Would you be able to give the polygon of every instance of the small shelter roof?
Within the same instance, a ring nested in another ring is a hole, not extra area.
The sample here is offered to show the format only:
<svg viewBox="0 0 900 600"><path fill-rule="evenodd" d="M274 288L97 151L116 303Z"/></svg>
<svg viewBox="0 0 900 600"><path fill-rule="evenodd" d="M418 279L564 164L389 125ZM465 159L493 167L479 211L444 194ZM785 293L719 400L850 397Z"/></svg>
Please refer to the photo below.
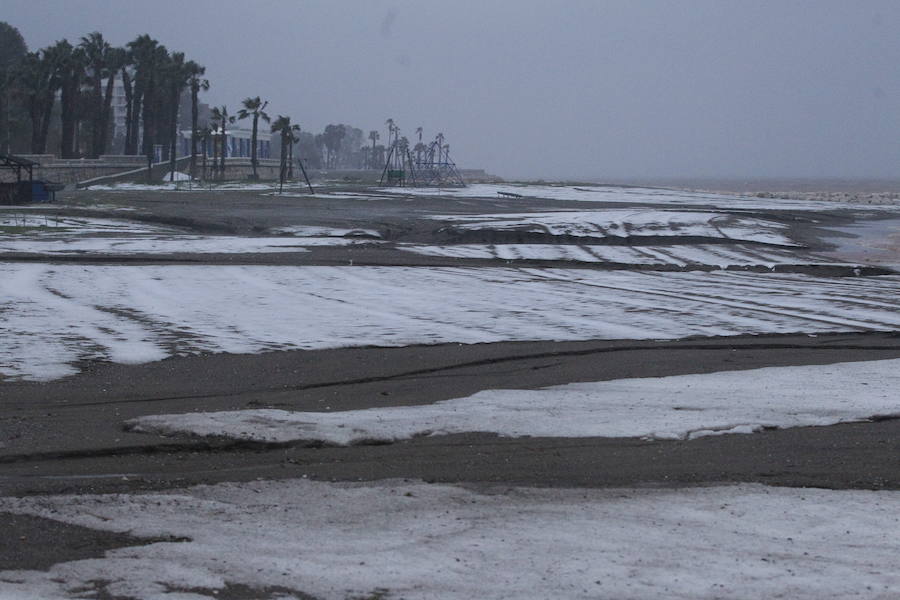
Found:
<svg viewBox="0 0 900 600"><path fill-rule="evenodd" d="M8 169L16 172L16 181L21 183L23 169L27 174L27 181L33 181L33 168L40 164L28 159L0 153L0 169Z"/></svg>
<svg viewBox="0 0 900 600"><path fill-rule="evenodd" d="M19 168L28 168L40 165L38 163L22 157L18 157L11 155L0 153L0 167Z"/></svg>

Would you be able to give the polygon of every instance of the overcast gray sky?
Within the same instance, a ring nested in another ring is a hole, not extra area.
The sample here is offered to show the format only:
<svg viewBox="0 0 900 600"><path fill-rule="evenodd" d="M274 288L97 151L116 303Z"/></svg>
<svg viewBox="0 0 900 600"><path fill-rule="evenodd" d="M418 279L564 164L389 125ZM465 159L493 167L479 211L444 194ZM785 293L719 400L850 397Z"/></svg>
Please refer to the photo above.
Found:
<svg viewBox="0 0 900 600"><path fill-rule="evenodd" d="M0 18L19 28L31 50L98 29L114 44L122 44L145 32L204 65L212 85L206 101L236 108L242 98L257 94L270 101L270 114L290 114L305 130L320 131L327 123L341 122L384 132L384 119L394 117L409 138L420 124L429 137L444 131L455 161L463 167L482 167L507 177L606 179L629 177L896 177L900 168L900 2L893 0L619 0L440 0L153 0L3 0Z"/></svg>

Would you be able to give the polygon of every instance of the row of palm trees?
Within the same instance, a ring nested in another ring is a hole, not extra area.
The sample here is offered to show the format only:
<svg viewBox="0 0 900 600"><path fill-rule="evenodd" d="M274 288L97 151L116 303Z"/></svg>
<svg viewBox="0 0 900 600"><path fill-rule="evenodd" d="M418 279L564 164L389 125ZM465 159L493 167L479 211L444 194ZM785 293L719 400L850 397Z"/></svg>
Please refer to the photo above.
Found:
<svg viewBox="0 0 900 600"><path fill-rule="evenodd" d="M251 153L252 179L258 179L258 150L259 122L271 123L271 133L279 134L281 145L280 167L282 179L293 177L293 145L299 141L300 126L291 122L291 116L278 115L274 122L265 110L269 103L258 96L244 99L237 115L230 115L226 105L211 108L209 123L200 130L194 125L191 148L191 175L196 176L197 142L204 143L202 154L206 156L209 143L213 157L213 164L219 176L224 176L225 168L225 158L227 154L228 126L233 124L238 120L251 119Z"/></svg>
<svg viewBox="0 0 900 600"><path fill-rule="evenodd" d="M187 88L191 90L193 120L196 128L198 93L209 88L209 82L203 78L206 69L194 61L186 60L183 52L172 52L145 33L122 47L112 47L99 32L93 32L81 38L77 46L64 39L40 50L27 53L12 69L13 85L23 98L31 123L31 153L45 154L57 96L60 117L59 155L64 158L76 158L83 147L88 158L96 158L107 152L110 139L110 128L115 81L120 78L124 90L126 109L123 153L131 155L150 155L157 144L173 149L177 139L178 110L181 94Z"/></svg>
<svg viewBox="0 0 900 600"><path fill-rule="evenodd" d="M253 179L258 179L258 167L259 163L258 152L259 122L272 123L270 132L280 134L281 146L281 170L288 169L289 177L293 176L292 162L293 158L293 146L299 139L300 126L291 123L291 116L278 115L273 124L271 117L265 112L269 102L258 96L244 99L237 115L230 115L226 105L211 108L209 123L199 130L194 124L191 148L191 175L195 176L196 168L197 143L201 141L204 145L203 154L206 155L206 144L212 144L213 162L221 177L225 170L225 158L227 154L228 126L239 120L251 119L251 162Z"/></svg>
<svg viewBox="0 0 900 600"><path fill-rule="evenodd" d="M62 158L78 158L82 146L88 158L97 158L106 153L111 138L112 106L116 79L120 79L125 97L125 126L123 154L153 156L158 145L163 147L174 172L177 149L180 98L186 89L190 92L191 117L190 172L195 173L200 143L214 142L218 166L223 172L228 125L239 119L252 119L252 141L251 160L255 178L258 165L257 144L259 121L271 121L265 110L268 104L259 97L246 98L236 116L231 116L225 106L213 108L211 115L211 123L200 129L199 94L211 88L203 66L186 58L183 52L172 52L147 34L141 35L123 47L112 47L99 32L93 32L81 38L77 47L64 40L40 50L25 54L11 70L14 87L23 98L31 123L31 154L45 154L58 96L60 121L59 154ZM79 131L86 131L88 140L77 140Z"/></svg>

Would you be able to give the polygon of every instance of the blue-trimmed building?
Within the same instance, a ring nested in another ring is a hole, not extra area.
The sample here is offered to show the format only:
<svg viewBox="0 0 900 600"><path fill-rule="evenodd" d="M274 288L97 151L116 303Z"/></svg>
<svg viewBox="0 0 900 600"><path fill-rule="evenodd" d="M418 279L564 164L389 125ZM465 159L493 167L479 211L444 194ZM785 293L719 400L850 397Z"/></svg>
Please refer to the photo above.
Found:
<svg viewBox="0 0 900 600"><path fill-rule="evenodd" d="M252 130L239 128L226 129L226 157L251 157L252 143ZM257 159L267 159L271 157L271 136L268 131L259 130L257 137ZM191 129L180 131L180 139L179 156L190 156L191 148ZM206 141L205 148L207 156L211 157L215 154L213 149L212 136ZM203 140L198 140L198 155L202 155L204 151L204 144Z"/></svg>

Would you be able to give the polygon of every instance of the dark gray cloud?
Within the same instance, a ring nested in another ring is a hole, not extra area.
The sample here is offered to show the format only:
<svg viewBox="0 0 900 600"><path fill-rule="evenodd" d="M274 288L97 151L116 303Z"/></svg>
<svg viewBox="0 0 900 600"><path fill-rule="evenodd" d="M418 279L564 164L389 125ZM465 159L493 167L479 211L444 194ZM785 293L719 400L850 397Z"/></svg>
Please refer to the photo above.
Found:
<svg viewBox="0 0 900 600"><path fill-rule="evenodd" d="M443 130L459 164L482 166L510 177L599 178L658 176L845 176L894 177L900 164L900 3L893 0L777 0L607 1L463 0L253 1L39 1L4 0L3 18L19 28L32 48L99 29L116 44L145 32L207 66L212 85L209 101L234 105L250 94L270 99L272 112L289 114L306 129L318 130L330 122L348 122L365 129L384 128L384 120L392 116L409 136L421 124L430 135Z"/></svg>

